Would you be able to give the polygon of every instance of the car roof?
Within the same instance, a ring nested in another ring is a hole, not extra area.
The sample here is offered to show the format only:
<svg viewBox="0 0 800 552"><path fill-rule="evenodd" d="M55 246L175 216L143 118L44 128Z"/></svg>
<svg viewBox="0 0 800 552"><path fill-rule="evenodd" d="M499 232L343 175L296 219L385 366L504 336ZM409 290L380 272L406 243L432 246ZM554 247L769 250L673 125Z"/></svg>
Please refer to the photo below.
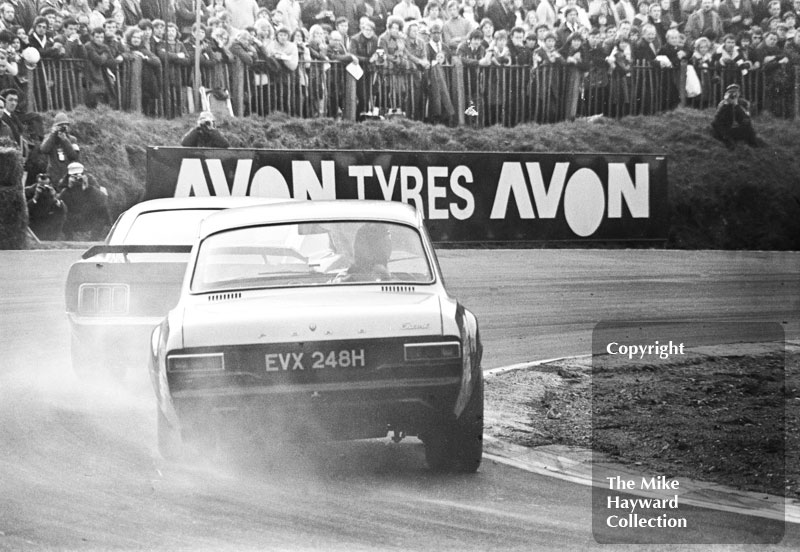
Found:
<svg viewBox="0 0 800 552"><path fill-rule="evenodd" d="M263 205L225 210L210 215L203 220L200 227L200 239L209 235L224 230L268 223L363 220L392 222L405 224L417 227L421 221L415 209L409 205L401 202L376 200L316 200L286 202L279 205Z"/></svg>
<svg viewBox="0 0 800 552"><path fill-rule="evenodd" d="M291 200L254 197L236 197L208 196L200 197L163 198L150 200L138 203L132 206L121 215L113 227L107 239L108 245L119 245L123 243L135 221L143 214L174 211L207 210L209 214L225 209L283 202Z"/></svg>
<svg viewBox="0 0 800 552"><path fill-rule="evenodd" d="M209 196L205 197L177 197L153 199L138 203L129 208L125 213L137 216L142 213L156 211L194 209L226 209L280 202L288 200L243 196Z"/></svg>

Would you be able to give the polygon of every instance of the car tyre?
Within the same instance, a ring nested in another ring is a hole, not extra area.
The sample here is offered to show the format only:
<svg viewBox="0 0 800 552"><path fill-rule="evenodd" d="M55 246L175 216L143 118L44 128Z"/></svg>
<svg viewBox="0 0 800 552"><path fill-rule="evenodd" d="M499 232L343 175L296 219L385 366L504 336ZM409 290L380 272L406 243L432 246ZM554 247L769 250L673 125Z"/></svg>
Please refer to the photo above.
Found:
<svg viewBox="0 0 800 552"><path fill-rule="evenodd" d="M483 442L483 423L484 403L483 382L482 378L477 384L466 407L459 418L453 422L442 425L423 438L425 449L426 462L431 470L439 472L476 473L482 460Z"/></svg>
<svg viewBox="0 0 800 552"><path fill-rule="evenodd" d="M164 460L173 461L182 458L183 454L183 442L179 430L173 427L162 412L157 406L157 425L158 447L159 452Z"/></svg>

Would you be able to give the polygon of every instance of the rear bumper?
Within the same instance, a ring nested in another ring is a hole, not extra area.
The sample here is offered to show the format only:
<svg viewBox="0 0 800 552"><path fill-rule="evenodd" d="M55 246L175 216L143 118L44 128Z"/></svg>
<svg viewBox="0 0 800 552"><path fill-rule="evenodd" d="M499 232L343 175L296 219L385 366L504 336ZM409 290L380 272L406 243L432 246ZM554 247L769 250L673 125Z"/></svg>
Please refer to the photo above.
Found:
<svg viewBox="0 0 800 552"><path fill-rule="evenodd" d="M312 436L316 438L330 438L347 439L383 436L391 429L402 431L409 435L415 435L453 416L453 411L461 386L461 378L456 376L445 377L280 386L266 386L245 388L231 387L175 391L172 395L172 403L183 426L210 427L219 422L229 422L228 428L235 428L251 433Z"/></svg>

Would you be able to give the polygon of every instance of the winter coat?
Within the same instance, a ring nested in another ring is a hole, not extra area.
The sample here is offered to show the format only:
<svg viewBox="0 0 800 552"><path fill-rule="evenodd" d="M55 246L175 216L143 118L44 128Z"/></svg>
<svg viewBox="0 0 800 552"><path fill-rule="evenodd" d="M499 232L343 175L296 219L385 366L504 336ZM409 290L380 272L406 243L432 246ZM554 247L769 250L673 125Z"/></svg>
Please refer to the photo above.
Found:
<svg viewBox="0 0 800 552"><path fill-rule="evenodd" d="M86 83L89 92L95 94L113 93L115 89L115 78L108 73L114 74L118 64L107 44L97 45L94 41L90 41L85 46L88 63L85 68Z"/></svg>

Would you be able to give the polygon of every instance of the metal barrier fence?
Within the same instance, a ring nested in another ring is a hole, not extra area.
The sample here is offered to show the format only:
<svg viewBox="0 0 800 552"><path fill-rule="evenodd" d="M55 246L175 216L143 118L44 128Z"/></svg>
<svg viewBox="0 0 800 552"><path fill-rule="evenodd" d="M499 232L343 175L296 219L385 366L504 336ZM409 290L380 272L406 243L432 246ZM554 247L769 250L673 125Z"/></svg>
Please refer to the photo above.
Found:
<svg viewBox="0 0 800 552"><path fill-rule="evenodd" d="M237 59L230 63L201 69L202 87L230 99L234 115L265 115L278 112L301 118L334 117L349 119L392 117L483 127L496 124L511 126L525 122L548 123L602 114L611 117L656 114L683 105L699 108L716 107L730 83L739 83L755 114L765 109L780 117L800 119L800 71L796 67L770 72L708 69L697 72L703 92L694 98L685 97L686 66L667 70L644 63L633 65L629 72L583 71L567 66L464 67L458 59L451 65L438 65L424 71L368 68L357 82L340 62L302 61L297 71L277 71L260 61L248 66ZM143 78L142 60L132 58L121 63L109 78L109 104L118 109L144 113L151 116L171 118L200 109L199 98L193 89L194 67L163 65L158 75ZM28 102L35 111L68 110L87 101L84 59L44 59L32 73L28 90Z"/></svg>
<svg viewBox="0 0 800 552"><path fill-rule="evenodd" d="M71 110L75 105L85 104L85 87L83 71L84 59L47 59L37 65L29 76L28 94L33 98L32 109L39 111L56 110Z"/></svg>

